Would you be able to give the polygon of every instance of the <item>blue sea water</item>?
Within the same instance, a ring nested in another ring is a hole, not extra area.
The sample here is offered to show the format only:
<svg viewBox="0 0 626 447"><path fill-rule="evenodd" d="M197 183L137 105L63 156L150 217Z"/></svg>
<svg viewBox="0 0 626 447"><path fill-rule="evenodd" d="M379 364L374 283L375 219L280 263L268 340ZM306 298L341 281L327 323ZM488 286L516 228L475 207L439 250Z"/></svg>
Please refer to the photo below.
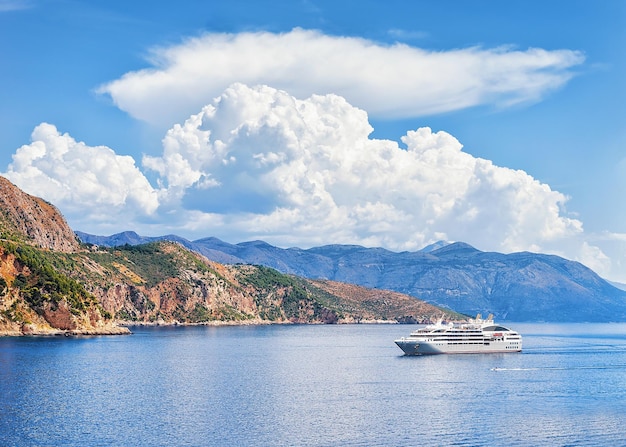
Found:
<svg viewBox="0 0 626 447"><path fill-rule="evenodd" d="M523 353L405 357L392 341L409 333L414 325L385 325L197 327L134 327L132 336L0 338L0 446L480 446L591 446L626 445L626 324L511 324L524 338Z"/></svg>

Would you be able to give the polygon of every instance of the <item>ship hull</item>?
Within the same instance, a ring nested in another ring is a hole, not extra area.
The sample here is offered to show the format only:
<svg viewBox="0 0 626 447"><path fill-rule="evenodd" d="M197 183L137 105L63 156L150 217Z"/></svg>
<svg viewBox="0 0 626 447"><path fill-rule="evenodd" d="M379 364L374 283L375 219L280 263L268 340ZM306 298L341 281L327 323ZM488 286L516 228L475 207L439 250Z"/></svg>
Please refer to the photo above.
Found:
<svg viewBox="0 0 626 447"><path fill-rule="evenodd" d="M395 340L396 345L407 355L424 355L447 354L466 354L489 353L502 353L519 352L522 350L521 341L509 342L510 341L496 342L472 343L454 344L443 341L439 342L405 339Z"/></svg>

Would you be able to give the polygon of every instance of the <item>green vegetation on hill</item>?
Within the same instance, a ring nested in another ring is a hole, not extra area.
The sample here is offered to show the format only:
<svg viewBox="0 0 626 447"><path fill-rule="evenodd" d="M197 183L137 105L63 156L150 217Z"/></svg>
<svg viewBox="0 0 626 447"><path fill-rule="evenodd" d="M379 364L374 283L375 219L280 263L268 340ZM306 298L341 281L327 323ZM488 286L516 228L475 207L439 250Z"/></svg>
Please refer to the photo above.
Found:
<svg viewBox="0 0 626 447"><path fill-rule="evenodd" d="M96 299L88 293L82 284L60 272L55 265L67 263L62 256L56 255L52 252L47 252L28 245L14 243L6 241L0 241L0 246L5 254L14 255L17 262L27 268L27 274L23 272L18 274L12 282L12 288L17 289L22 297L37 313L42 314L45 302L49 302L56 306L64 300L68 303L73 314L78 315L90 307L98 304ZM3 280L5 286L7 281Z"/></svg>
<svg viewBox="0 0 626 447"><path fill-rule="evenodd" d="M24 235L19 232L15 226L8 217L6 212L0 208L0 240L5 241L10 241L24 243L27 239Z"/></svg>
<svg viewBox="0 0 626 447"><path fill-rule="evenodd" d="M0 247L6 255L13 255L17 263L23 266L10 285L7 281L0 282L0 290L17 290L25 303L38 314L43 316L48 302L55 308L62 300L67 303L72 314L78 317L93 309L107 318L136 322L171 322L190 323L264 321L272 322L335 323L342 321L381 320L414 321L425 316L422 311L415 313L414 299L408 299L409 305L400 303L390 311L388 296L384 300L360 299L359 287L346 298L309 280L281 273L269 267L246 265L225 266L213 263L173 242L160 241L136 246L127 245L111 248L84 246L81 251L73 253L61 253L3 240ZM15 321L26 321L17 304L11 309L5 309L4 316ZM439 313L434 307L430 314Z"/></svg>
<svg viewBox="0 0 626 447"><path fill-rule="evenodd" d="M241 266L238 272L239 283L243 286L251 286L255 291L255 301L260 311L260 317L271 321L284 319L301 322L307 322L318 321L328 323L335 323L344 315L336 310L337 306L329 298L329 294L311 286L308 282L300 278L281 273L271 268L262 266Z"/></svg>
<svg viewBox="0 0 626 447"><path fill-rule="evenodd" d="M175 276L179 273L179 269L172 254L163 251L161 244L157 243L150 243L148 244L131 246L131 244L113 248L109 248L95 253L89 253L88 256L103 266L111 268L121 264L133 272L144 281L147 286L151 287L168 278Z"/></svg>
<svg viewBox="0 0 626 447"><path fill-rule="evenodd" d="M95 252L87 252L87 256L102 266L109 268L118 268L121 264L134 273L148 287L152 287L170 278L178 276L182 270L188 269L205 273L210 272L219 276L219 274L208 265L200 260L197 255L181 247L175 250L171 249L173 243L164 241L158 241L140 245L126 245L110 248L101 248Z"/></svg>

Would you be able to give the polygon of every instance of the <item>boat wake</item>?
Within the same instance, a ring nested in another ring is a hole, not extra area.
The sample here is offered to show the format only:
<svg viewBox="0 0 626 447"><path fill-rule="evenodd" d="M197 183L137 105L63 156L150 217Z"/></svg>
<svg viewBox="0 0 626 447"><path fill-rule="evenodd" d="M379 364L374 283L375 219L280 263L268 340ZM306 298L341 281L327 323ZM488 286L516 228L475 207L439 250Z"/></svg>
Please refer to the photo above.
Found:
<svg viewBox="0 0 626 447"><path fill-rule="evenodd" d="M626 369L626 365L622 364L620 365L609 365L587 366L579 366L557 367L538 367L516 368L507 368L495 367L489 370L499 372L504 371L543 371L550 370L548 371L567 370L587 370L585 369L594 370L623 369Z"/></svg>

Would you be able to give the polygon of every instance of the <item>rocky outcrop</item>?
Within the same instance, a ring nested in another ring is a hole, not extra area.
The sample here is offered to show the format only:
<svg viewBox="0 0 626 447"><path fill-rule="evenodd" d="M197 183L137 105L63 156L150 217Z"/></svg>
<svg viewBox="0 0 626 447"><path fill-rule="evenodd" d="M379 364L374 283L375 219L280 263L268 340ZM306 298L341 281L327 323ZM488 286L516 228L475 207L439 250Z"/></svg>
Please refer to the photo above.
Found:
<svg viewBox="0 0 626 447"><path fill-rule="evenodd" d="M111 335L130 334L128 328L120 326L111 319L104 319L96 306L83 312L76 312L66 300L55 303L46 302L38 312L16 293L6 294L0 298L0 336L37 335Z"/></svg>
<svg viewBox="0 0 626 447"><path fill-rule="evenodd" d="M9 233L22 235L29 242L36 246L47 249L64 252L76 251L79 247L78 239L56 207L40 198L32 196L22 191L5 178L0 176L0 211L2 215L2 223L0 227L5 235Z"/></svg>
<svg viewBox="0 0 626 447"><path fill-rule="evenodd" d="M25 193L5 178L0 177L0 335L112 334L129 333L127 328L119 327L86 290L83 286L70 278L67 272L62 272L55 264L62 265L66 260L63 255L80 251L80 242L58 210L48 202Z"/></svg>
<svg viewBox="0 0 626 447"><path fill-rule="evenodd" d="M389 290L365 288L357 285L326 280L309 280L313 285L342 299L346 306L362 309L360 318L364 320L390 319L403 323L428 323L443 315L448 319L455 320L463 317L453 312L447 311L410 296Z"/></svg>

